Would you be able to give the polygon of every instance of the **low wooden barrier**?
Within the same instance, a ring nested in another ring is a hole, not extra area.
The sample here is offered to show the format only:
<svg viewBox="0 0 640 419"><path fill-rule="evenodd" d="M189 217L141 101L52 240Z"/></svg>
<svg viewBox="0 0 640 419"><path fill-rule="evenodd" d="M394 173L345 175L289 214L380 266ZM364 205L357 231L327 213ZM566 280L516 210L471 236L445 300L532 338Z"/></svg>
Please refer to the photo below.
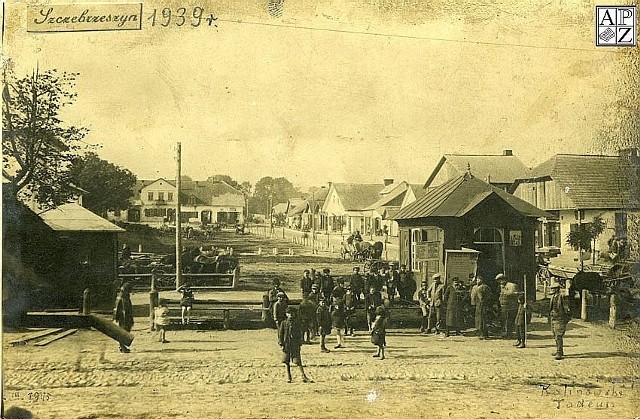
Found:
<svg viewBox="0 0 640 419"><path fill-rule="evenodd" d="M204 273L200 274L186 273L182 274L183 283L189 283L190 288L194 290L224 290L235 289L238 282L240 269L237 266L232 273ZM119 274L117 278L131 283L133 289L138 291L163 290L176 290L176 273L157 273L143 274Z"/></svg>

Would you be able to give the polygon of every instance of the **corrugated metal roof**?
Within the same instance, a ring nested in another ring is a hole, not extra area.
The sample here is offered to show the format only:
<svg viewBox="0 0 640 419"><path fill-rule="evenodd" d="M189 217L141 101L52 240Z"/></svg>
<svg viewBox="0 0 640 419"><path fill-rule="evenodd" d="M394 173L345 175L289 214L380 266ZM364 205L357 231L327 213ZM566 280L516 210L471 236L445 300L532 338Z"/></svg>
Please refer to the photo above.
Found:
<svg viewBox="0 0 640 419"><path fill-rule="evenodd" d="M518 198L471 175L467 174L450 180L439 186L428 190L422 197L403 208L393 217L395 220L431 217L461 217L467 213L490 196L495 194L522 215L535 218L546 217L552 218L551 215Z"/></svg>
<svg viewBox="0 0 640 419"><path fill-rule="evenodd" d="M577 155L559 154L544 162L532 170L530 179L540 179L551 178L577 207L585 209L592 208L610 209L621 208L640 208L640 165L633 163L629 157L593 155Z"/></svg>
<svg viewBox="0 0 640 419"><path fill-rule="evenodd" d="M38 215L47 225L55 231L76 231L99 232L123 232L125 230L106 220L79 205L75 203L68 203L42 213Z"/></svg>

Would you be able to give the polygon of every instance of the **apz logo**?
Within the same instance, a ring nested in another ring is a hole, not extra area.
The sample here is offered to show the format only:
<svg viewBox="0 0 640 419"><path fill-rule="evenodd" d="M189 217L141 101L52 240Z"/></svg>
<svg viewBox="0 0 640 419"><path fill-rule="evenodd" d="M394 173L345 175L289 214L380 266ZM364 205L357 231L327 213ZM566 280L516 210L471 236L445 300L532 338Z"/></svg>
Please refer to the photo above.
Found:
<svg viewBox="0 0 640 419"><path fill-rule="evenodd" d="M636 29L637 17L635 6L596 6L596 46L637 46L637 33Z"/></svg>

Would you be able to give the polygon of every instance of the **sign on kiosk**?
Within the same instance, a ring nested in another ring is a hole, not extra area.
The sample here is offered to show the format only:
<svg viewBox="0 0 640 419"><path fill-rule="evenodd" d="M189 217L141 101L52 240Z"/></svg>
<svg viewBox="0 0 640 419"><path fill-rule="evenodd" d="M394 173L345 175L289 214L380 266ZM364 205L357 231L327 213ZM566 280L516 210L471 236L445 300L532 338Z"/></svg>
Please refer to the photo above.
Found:
<svg viewBox="0 0 640 419"><path fill-rule="evenodd" d="M468 287L470 279L476 276L478 256L480 252L473 249L463 248L460 250L445 250L445 283L447 284L451 283L452 278L457 277L460 279L461 283Z"/></svg>

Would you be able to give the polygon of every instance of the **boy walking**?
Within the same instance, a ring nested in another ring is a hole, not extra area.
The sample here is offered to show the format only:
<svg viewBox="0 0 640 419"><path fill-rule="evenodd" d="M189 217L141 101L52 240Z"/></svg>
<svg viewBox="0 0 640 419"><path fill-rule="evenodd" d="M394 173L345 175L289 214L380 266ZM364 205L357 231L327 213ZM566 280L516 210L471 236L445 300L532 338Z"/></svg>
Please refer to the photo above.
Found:
<svg viewBox="0 0 640 419"><path fill-rule="evenodd" d="M330 352L326 347L325 342L326 335L331 334L332 320L331 315L325 299L321 298L319 301L319 305L316 311L317 326L318 326L321 338L320 345L321 352L327 353Z"/></svg>
<svg viewBox="0 0 640 419"><path fill-rule="evenodd" d="M371 340L374 345L378 347L377 354L373 355L373 357L378 357L382 360L385 359L384 351L386 344L386 321L385 311L383 307L377 307L375 313L376 317L372 325L371 336Z"/></svg>
<svg viewBox="0 0 640 419"><path fill-rule="evenodd" d="M290 364L292 362L298 366L305 383L310 381L306 375L301 361L302 329L296 314L296 310L289 305L286 309L286 319L280 324L278 336L279 340L279 344L283 352L282 362L286 365L287 377L287 382L292 383L291 369Z"/></svg>
<svg viewBox="0 0 640 419"><path fill-rule="evenodd" d="M518 348L526 348L526 338L525 327L527 319L526 310L526 306L524 294L520 294L517 296L518 306L517 312L515 320L516 332L517 341L515 345Z"/></svg>

